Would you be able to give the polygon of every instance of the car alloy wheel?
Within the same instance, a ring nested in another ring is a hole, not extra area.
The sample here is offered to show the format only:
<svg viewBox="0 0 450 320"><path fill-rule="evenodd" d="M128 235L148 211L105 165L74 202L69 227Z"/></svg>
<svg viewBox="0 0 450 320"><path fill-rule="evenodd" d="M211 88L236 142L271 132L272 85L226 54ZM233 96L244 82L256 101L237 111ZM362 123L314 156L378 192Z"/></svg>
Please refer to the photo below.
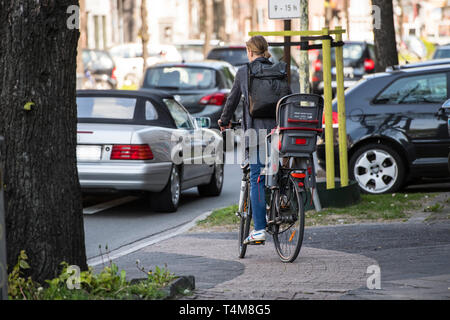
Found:
<svg viewBox="0 0 450 320"><path fill-rule="evenodd" d="M373 149L365 151L357 158L353 168L354 177L361 189L368 193L379 194L386 192L392 188L399 178L399 168L396 159L389 152L379 149Z"/></svg>

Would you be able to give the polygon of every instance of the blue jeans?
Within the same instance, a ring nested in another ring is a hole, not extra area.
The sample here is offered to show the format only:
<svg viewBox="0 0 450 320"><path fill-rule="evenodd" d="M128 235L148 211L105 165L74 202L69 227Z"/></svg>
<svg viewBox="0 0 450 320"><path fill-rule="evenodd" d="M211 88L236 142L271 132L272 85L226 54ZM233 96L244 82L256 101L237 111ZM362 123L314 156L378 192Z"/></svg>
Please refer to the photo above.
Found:
<svg viewBox="0 0 450 320"><path fill-rule="evenodd" d="M250 163L250 198L253 218L254 220L254 230L264 230L267 224L266 221L266 212L265 189L265 177L261 173L262 169L266 166L260 162L259 152L258 151L257 160L255 164Z"/></svg>

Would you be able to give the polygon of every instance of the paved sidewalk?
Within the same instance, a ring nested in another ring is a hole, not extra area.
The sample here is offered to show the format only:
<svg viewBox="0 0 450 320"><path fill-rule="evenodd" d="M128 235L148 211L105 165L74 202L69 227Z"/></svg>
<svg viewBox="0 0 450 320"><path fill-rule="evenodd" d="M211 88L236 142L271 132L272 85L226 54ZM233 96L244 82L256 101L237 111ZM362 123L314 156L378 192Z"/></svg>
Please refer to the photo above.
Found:
<svg viewBox="0 0 450 320"><path fill-rule="evenodd" d="M147 247L139 251L116 260L120 268L124 268L131 279L144 276L136 269L136 260L148 268L167 265L169 270L180 275L194 275L196 280L196 290L193 294L180 299L225 300L274 299L450 299L450 223L426 224L427 223L402 223L355 225L307 228L305 232L305 241L298 259L292 264L282 264L275 251L272 241L267 241L265 246L249 247L245 259L237 258L237 234L232 232L218 233L186 233ZM378 265L381 270L381 290L368 290L366 281L372 274L366 273L368 266Z"/></svg>

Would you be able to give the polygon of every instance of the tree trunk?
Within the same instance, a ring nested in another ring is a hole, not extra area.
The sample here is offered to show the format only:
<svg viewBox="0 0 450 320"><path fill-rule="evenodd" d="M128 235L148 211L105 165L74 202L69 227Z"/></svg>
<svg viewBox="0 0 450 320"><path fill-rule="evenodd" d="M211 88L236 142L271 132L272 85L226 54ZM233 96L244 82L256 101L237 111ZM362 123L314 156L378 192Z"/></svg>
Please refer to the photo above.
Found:
<svg viewBox="0 0 450 320"><path fill-rule="evenodd" d="M205 30L204 28L205 36L205 41L203 51L205 58L206 58L211 48L210 43L212 37L213 27L214 11L213 4L213 0L206 0L205 23Z"/></svg>
<svg viewBox="0 0 450 320"><path fill-rule="evenodd" d="M8 267L15 265L20 250L26 250L31 268L30 273L33 279L41 283L45 280L56 276L60 270L60 262L66 262L86 270L86 259L81 195L76 164L77 125L76 96L76 61L79 30L68 28L68 6L78 5L78 0L50 0L44 1L0 0L0 135L5 136L5 150L0 154L5 170L5 189ZM31 110L27 111L23 106L32 101Z"/></svg>
<svg viewBox="0 0 450 320"><path fill-rule="evenodd" d="M142 44L143 50L142 49L143 55L142 54L143 62L143 74L145 74L147 67L148 67L147 62L149 56L148 49L149 36L148 29L148 23L147 21L148 17L147 0L142 0L141 7L141 19L142 23L140 35L141 35Z"/></svg>
<svg viewBox="0 0 450 320"><path fill-rule="evenodd" d="M373 6L377 6L374 11L374 38L376 62L375 71L378 72L384 72L388 66L399 65L396 39L396 33L394 24L393 5L392 0L372 0ZM380 19L380 22L375 20Z"/></svg>
<svg viewBox="0 0 450 320"><path fill-rule="evenodd" d="M309 66L310 62L309 61L308 51L301 51L300 56L300 67L299 71L300 81L300 93L304 93L307 94L311 93L310 73ZM300 23L300 30L305 31L309 30L309 7L308 0L300 0L300 8L301 12Z"/></svg>

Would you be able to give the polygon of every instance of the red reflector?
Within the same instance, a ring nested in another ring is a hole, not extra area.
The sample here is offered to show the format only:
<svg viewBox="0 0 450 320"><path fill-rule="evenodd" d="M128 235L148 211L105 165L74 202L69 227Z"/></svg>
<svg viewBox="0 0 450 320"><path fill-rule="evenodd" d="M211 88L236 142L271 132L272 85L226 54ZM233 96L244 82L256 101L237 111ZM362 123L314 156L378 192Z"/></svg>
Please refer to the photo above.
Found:
<svg viewBox="0 0 450 320"><path fill-rule="evenodd" d="M301 182L299 182L298 185L300 187L304 187L304 184Z"/></svg>
<svg viewBox="0 0 450 320"><path fill-rule="evenodd" d="M304 145L308 142L307 141L306 139L296 139L296 145Z"/></svg>
<svg viewBox="0 0 450 320"><path fill-rule="evenodd" d="M225 93L216 93L214 94L208 95L202 98L199 102L200 104L205 105L214 105L221 106L225 103L227 96Z"/></svg>
<svg viewBox="0 0 450 320"><path fill-rule="evenodd" d="M291 175L293 178L302 179L306 177L306 174L302 173L292 173Z"/></svg>
<svg viewBox="0 0 450 320"><path fill-rule="evenodd" d="M112 150L110 159L113 160L152 160L154 157L152 151L148 145L114 145Z"/></svg>

